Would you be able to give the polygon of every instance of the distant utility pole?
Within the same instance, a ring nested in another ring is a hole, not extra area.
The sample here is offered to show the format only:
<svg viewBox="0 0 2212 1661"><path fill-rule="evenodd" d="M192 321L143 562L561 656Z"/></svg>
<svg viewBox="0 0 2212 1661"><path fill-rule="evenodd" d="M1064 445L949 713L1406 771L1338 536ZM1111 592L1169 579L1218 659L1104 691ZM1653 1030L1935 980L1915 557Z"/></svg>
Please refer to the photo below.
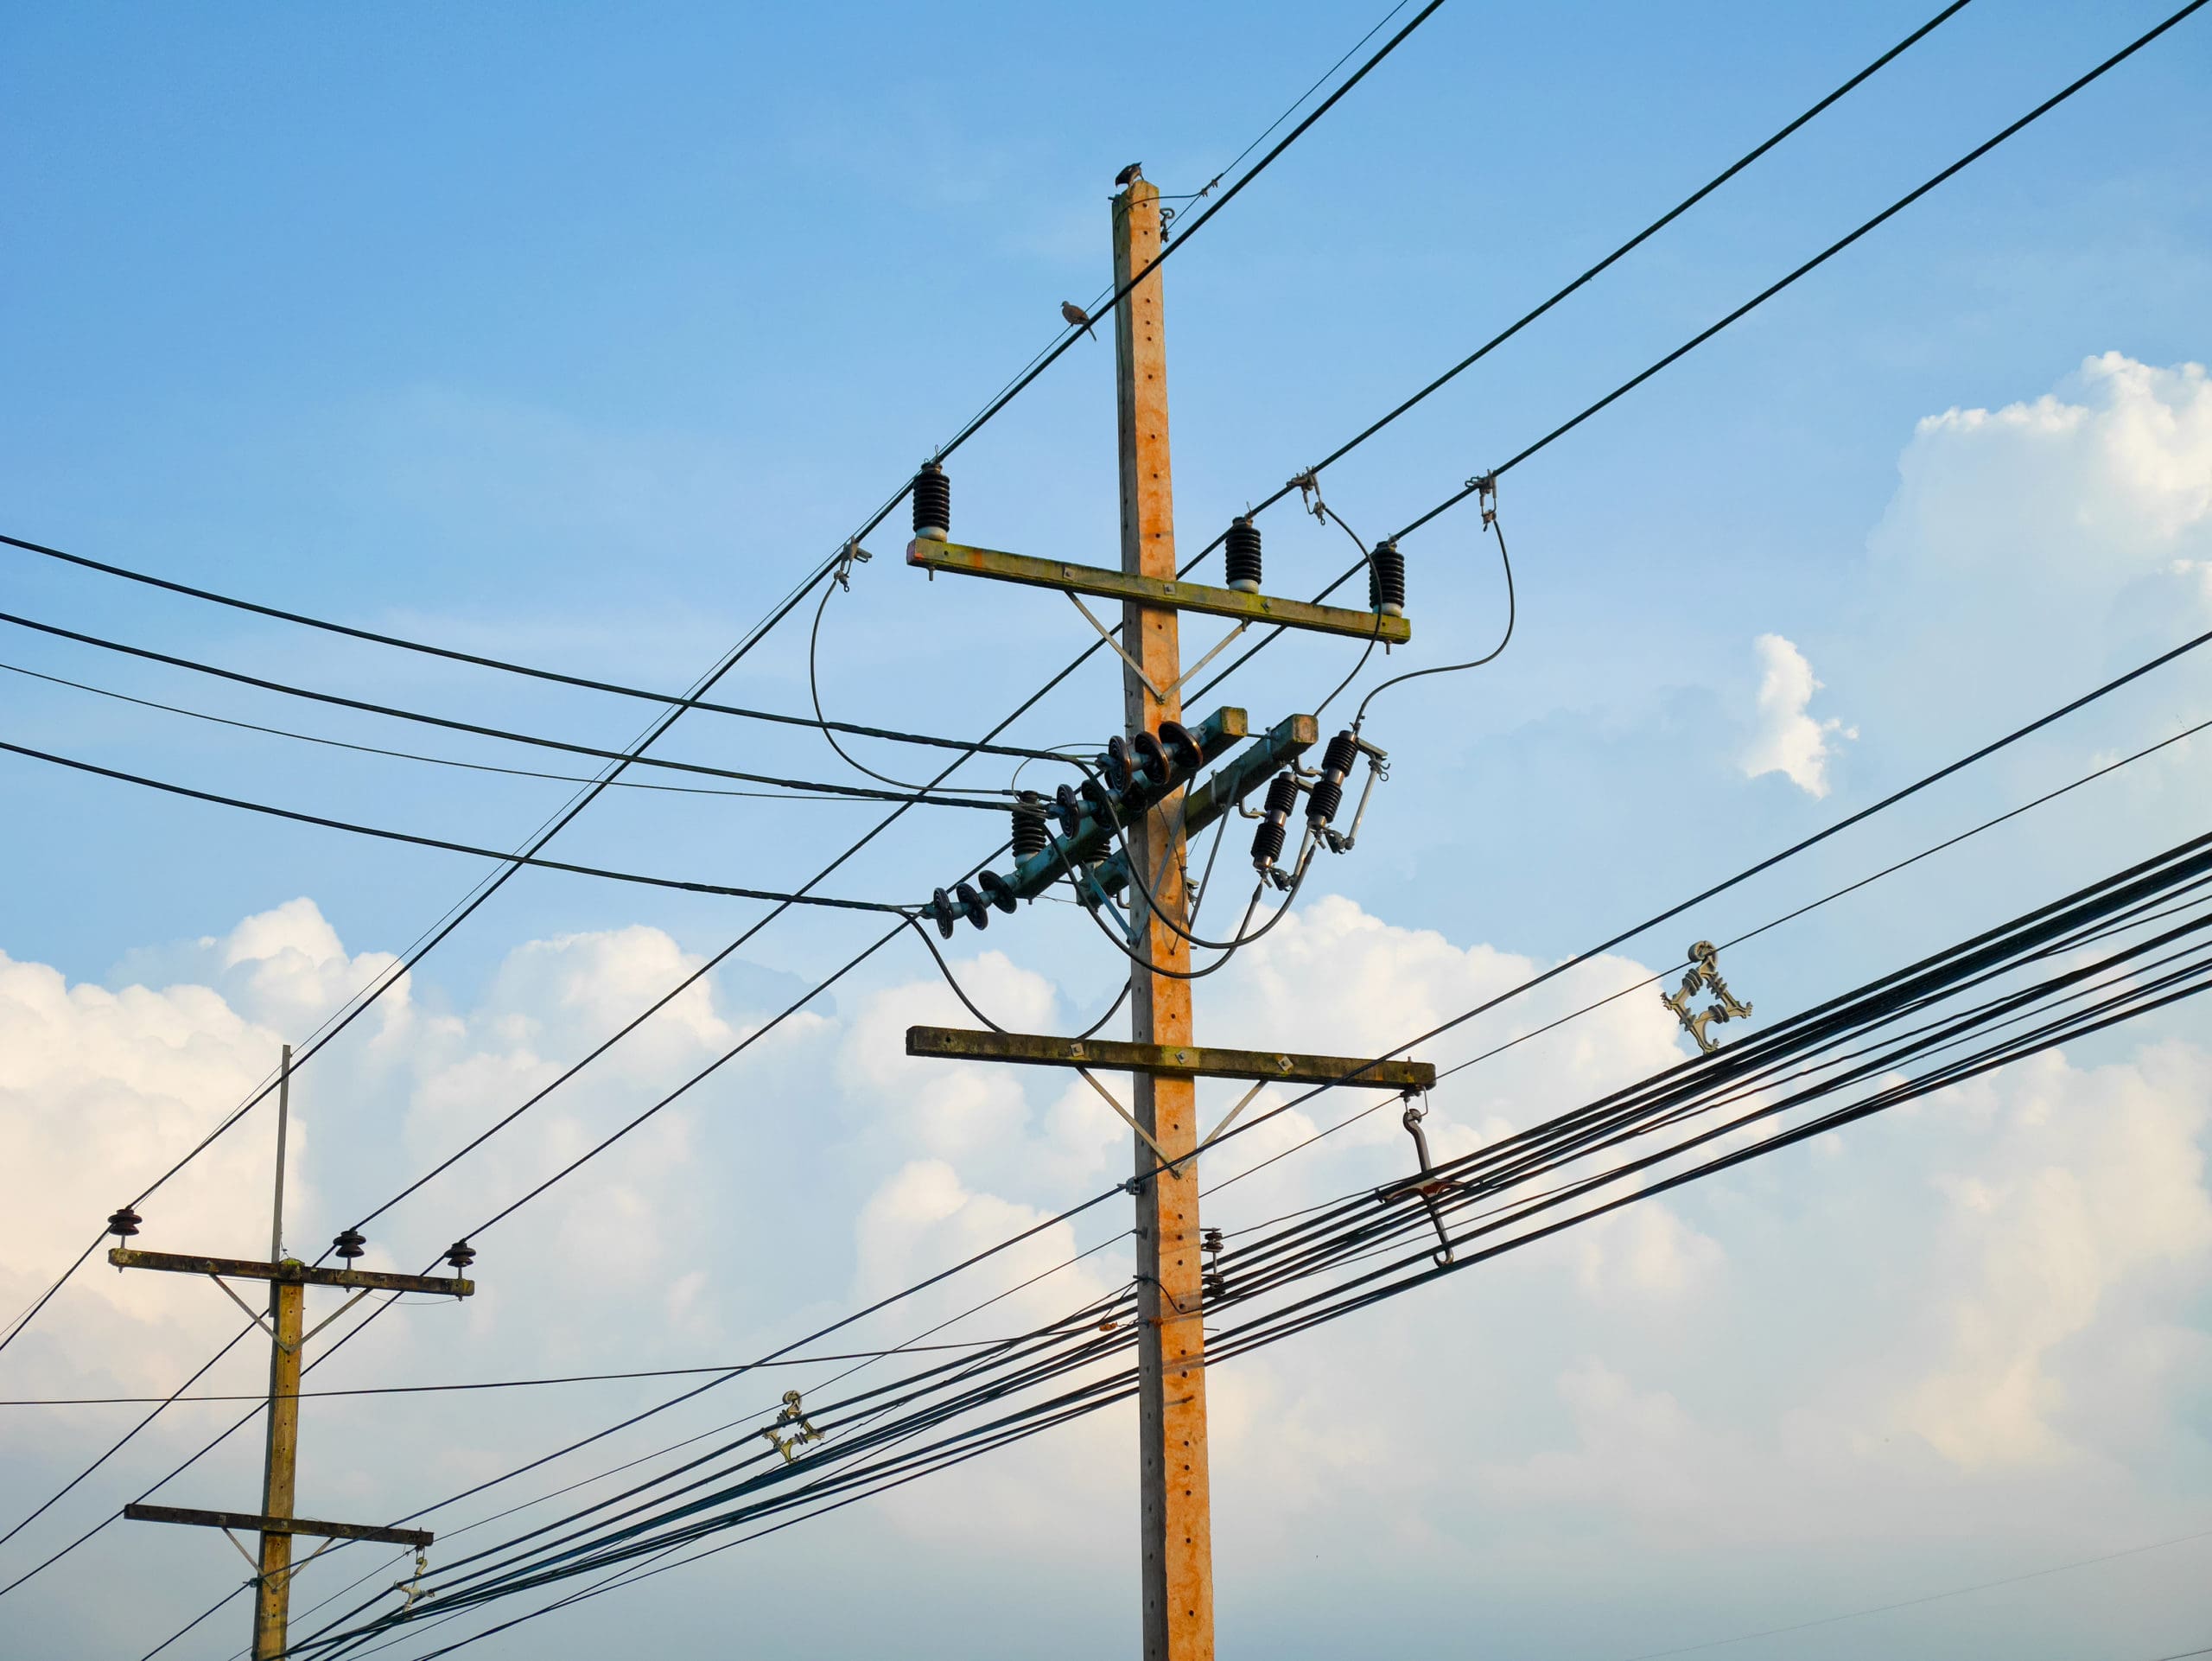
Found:
<svg viewBox="0 0 2212 1661"><path fill-rule="evenodd" d="M372 1290L416 1291L466 1298L475 1290L471 1280L314 1267L283 1254L283 1212L291 1049L284 1047L279 1080L276 1172L270 1262L192 1257L116 1247L108 1257L118 1269L142 1269L207 1276L269 1333L272 1342L262 1508L258 1513L236 1513L133 1503L124 1508L130 1519L221 1528L254 1568L257 1595L251 1653L255 1661L275 1661L286 1651L293 1539L298 1536L400 1543L416 1548L418 1577L431 1532L301 1519L294 1514L302 1354L304 1344ZM304 1330L305 1290L309 1284L351 1289L354 1294L311 1330ZM226 1283L232 1279L266 1281L270 1286L270 1308L264 1319ZM143 1219L127 1206L110 1218L110 1231L120 1238L136 1234ZM349 1228L334 1242L338 1255L347 1262L362 1255L363 1237ZM464 1270L475 1255L464 1240L449 1250L446 1261ZM258 1559L238 1543L236 1531L259 1533Z"/></svg>
<svg viewBox="0 0 2212 1661"><path fill-rule="evenodd" d="M1353 839L1331 829L1346 775L1363 752L1377 778L1383 757L1347 729L1333 739L1318 771L1298 764L1319 735L1314 716L1294 714L1255 738L1242 709L1222 708L1190 729L1182 724L1182 683L1255 623L1317 631L1375 643L1405 644L1402 567L1394 545L1373 550L1370 608L1361 612L1262 594L1259 533L1243 518L1229 531L1229 587L1188 582L1177 576L1161 280L1162 220L1158 189L1129 168L1112 206L1116 321L1122 560L1118 571L950 542L950 483L934 460L916 477L911 567L1060 589L1123 660L1125 736L1113 738L1079 792L1063 785L1052 809L1035 797L1014 810L1014 869L937 891L928 912L948 939L963 916L977 927L1068 879L1095 913L1124 894L1132 954L1132 1042L914 1026L906 1041L908 1054L1077 1069L1135 1130L1136 1225L1142 1632L1144 1661L1211 1661L1214 1647L1204 1320L1207 1279L1197 1159L1268 1082L1379 1088L1417 1095L1434 1082L1425 1063L1198 1047L1192 1040L1187 837L1232 812L1264 782L1269 788L1252 856L1261 881L1293 893L1316 845L1343 851ZM1255 1081L1211 1134L1198 1136L1194 1095L1201 1077ZM1183 611L1236 620L1231 633L1185 671L1178 626ZM1310 799L1297 856L1283 869L1284 828L1302 793ZM1084 594L1122 603L1120 640L1081 602ZM1135 1111L1125 1110L1092 1070L1132 1073ZM1090 321L1072 305L1063 311L1076 328ZM1057 813L1063 834L1048 834L1047 814Z"/></svg>

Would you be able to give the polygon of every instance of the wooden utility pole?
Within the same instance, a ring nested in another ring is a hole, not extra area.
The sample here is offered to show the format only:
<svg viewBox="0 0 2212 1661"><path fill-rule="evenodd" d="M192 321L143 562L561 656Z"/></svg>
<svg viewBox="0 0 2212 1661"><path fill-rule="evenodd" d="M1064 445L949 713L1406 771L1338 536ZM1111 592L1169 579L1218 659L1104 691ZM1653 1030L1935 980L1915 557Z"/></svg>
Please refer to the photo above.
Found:
<svg viewBox="0 0 2212 1661"><path fill-rule="evenodd" d="M288 1522L294 1518L300 1382L306 1284L272 1280L270 1308L271 1346L262 1514ZM252 1655L256 1660L281 1656L286 1648L292 1535L264 1530L260 1540ZM279 1083L276 1168L270 1262L283 1262L282 1235L291 1047L283 1047Z"/></svg>
<svg viewBox="0 0 2212 1661"><path fill-rule="evenodd" d="M1212 1573L1198 1173L1195 1087L1194 1078L1137 1073L1135 1078L1135 1116L1159 1149L1136 1143L1141 1551L1145 1661L1212 1661ZM1161 274L1156 270L1125 294L1115 312L1122 568L1129 574L1166 580L1176 577ZM1167 923L1187 927L1185 838L1180 792L1149 810L1135 828L1130 853L1149 880L1158 911L1131 885L1132 946L1153 965L1187 972L1189 943ZM1178 611L1130 601L1124 604L1124 716L1128 734L1150 733L1181 715ZM1132 967L1132 1037L1136 1043L1173 1047L1192 1043L1191 981ZM1112 203L1114 271L1118 290L1160 254L1162 229L1157 187L1136 177Z"/></svg>
<svg viewBox="0 0 2212 1661"><path fill-rule="evenodd" d="M1262 880L1291 891L1319 840L1339 850L1351 843L1327 829L1358 742L1340 732L1319 773L1297 766L1319 734L1314 716L1292 715L1255 735L1243 709L1221 708L1191 729L1181 723L1180 611L1235 619L1236 627L1191 667L1193 674L1255 622L1398 645L1411 640L1409 622L1377 596L1364 612L1262 593L1256 533L1235 588L1190 582L1177 576L1160 276L1150 268L1163 247L1159 193L1129 168L1112 208L1122 562L1118 570L951 542L950 482L933 460L915 478L911 569L1061 589L1124 661L1124 730L1091 767L1081 793L1064 785L1054 799L1061 834L1050 835L1040 800L1014 810L1014 869L937 890L925 913L949 939L963 917L976 927L1068 880L1082 903L1096 910L1126 895L1131 952L1132 1042L912 1026L906 1034L908 1055L1077 1069L1136 1132L1135 1168L1142 1629L1144 1661L1212 1661L1213 1613L1203 1303L1206 1282L1197 1160L1270 1081L1422 1092L1435 1079L1428 1063L1200 1047L1192 1041L1185 844L1192 831L1223 818L1268 780L1270 807L1252 855ZM1198 1078L1257 1080L1202 1141L1195 1116ZM1281 868L1284 823L1302 788L1316 792L1296 860ZM1134 1112L1091 1074L1100 1068L1134 1075ZM1079 599L1084 594L1122 602L1120 640ZM1369 748L1371 786L1384 757ZM1065 307L1071 323L1089 327L1079 308Z"/></svg>
<svg viewBox="0 0 2212 1661"><path fill-rule="evenodd" d="M251 1315L256 1314L226 1283L232 1279L267 1281L270 1289L268 1316L261 1320L272 1341L262 1509L258 1513L235 1513L142 1504L128 1505L124 1514L131 1519L220 1528L236 1542L237 1531L259 1533L251 1654L255 1661L276 1661L286 1652L294 1537L300 1535L402 1543L423 1550L433 1542L431 1532L301 1519L295 1514L300 1384L304 1343L372 1290L412 1291L460 1297L474 1295L474 1283L458 1274L475 1256L463 1241L447 1254L457 1275L443 1277L313 1267L283 1253L283 1211L291 1050L286 1046L279 1079L276 1177L270 1260L264 1262L145 1251L118 1245L108 1254L115 1267L208 1276ZM348 1289L354 1295L309 1332L304 1323L306 1288L312 1284ZM136 1234L141 1219L127 1207L110 1220L118 1238ZM335 1242L342 1257L359 1257L362 1238L350 1229Z"/></svg>

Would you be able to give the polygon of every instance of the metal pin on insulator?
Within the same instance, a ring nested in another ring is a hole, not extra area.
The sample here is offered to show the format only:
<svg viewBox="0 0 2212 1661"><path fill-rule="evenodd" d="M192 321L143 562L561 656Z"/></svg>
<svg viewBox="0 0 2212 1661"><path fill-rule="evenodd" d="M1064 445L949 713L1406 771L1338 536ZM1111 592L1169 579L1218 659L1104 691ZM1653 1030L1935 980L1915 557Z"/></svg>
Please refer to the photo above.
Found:
<svg viewBox="0 0 2212 1661"><path fill-rule="evenodd" d="M945 541L950 538L950 493L949 479L935 460L925 462L912 481L912 493L913 532L916 538Z"/></svg>
<svg viewBox="0 0 2212 1661"><path fill-rule="evenodd" d="M1370 556L1369 609L1390 616L1403 616L1406 595L1406 569L1404 557L1394 538L1386 538L1374 546Z"/></svg>
<svg viewBox="0 0 2212 1661"><path fill-rule="evenodd" d="M1356 762L1359 747L1356 737L1347 728L1332 738L1327 747L1319 777L1312 786L1307 813L1308 821L1317 827L1328 825L1341 805L1343 783Z"/></svg>
<svg viewBox="0 0 2212 1661"><path fill-rule="evenodd" d="M476 1259L477 1255L466 1239L455 1242L444 1256L443 1261L455 1270L457 1274L464 1273Z"/></svg>
<svg viewBox="0 0 2212 1661"><path fill-rule="evenodd" d="M1288 773L1278 773L1269 785L1260 824L1256 827L1251 848L1254 868L1263 874L1272 869L1284 850L1286 824L1295 806L1300 791L1294 778Z"/></svg>
<svg viewBox="0 0 2212 1661"><path fill-rule="evenodd" d="M363 1256L366 1238L358 1229L349 1228L334 1238L333 1247L336 1256L349 1262Z"/></svg>
<svg viewBox="0 0 2212 1661"><path fill-rule="evenodd" d="M1224 540L1228 588L1256 595L1262 589L1262 562L1261 533L1247 514L1234 518Z"/></svg>
<svg viewBox="0 0 2212 1661"><path fill-rule="evenodd" d="M107 1221L107 1232L119 1238L126 1238L137 1233L143 1219L130 1206L126 1206L111 1213Z"/></svg>
<svg viewBox="0 0 2212 1661"><path fill-rule="evenodd" d="M1001 911L1010 914L1017 909L1018 895L1014 888L994 871L982 872L977 880L985 898Z"/></svg>
<svg viewBox="0 0 2212 1661"><path fill-rule="evenodd" d="M1037 792L1023 791L1019 794L1012 809L1011 848L1017 863L1043 851L1049 843L1050 835L1042 797Z"/></svg>

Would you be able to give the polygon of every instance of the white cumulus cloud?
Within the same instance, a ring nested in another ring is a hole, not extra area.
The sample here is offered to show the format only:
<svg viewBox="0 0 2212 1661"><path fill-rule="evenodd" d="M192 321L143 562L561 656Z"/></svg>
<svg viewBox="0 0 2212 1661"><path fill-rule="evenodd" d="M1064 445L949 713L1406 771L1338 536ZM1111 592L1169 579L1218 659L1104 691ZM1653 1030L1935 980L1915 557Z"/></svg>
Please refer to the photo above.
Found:
<svg viewBox="0 0 2212 1661"><path fill-rule="evenodd" d="M1770 633L1759 636L1753 645L1762 675L1755 702L1755 725L1740 758L1741 769L1749 779L1778 772L1814 799L1826 798L1830 789L1827 769L1837 739L1856 739L1857 729L1845 727L1839 718L1818 718L1808 712L1814 695L1823 688L1802 651L1787 638Z"/></svg>

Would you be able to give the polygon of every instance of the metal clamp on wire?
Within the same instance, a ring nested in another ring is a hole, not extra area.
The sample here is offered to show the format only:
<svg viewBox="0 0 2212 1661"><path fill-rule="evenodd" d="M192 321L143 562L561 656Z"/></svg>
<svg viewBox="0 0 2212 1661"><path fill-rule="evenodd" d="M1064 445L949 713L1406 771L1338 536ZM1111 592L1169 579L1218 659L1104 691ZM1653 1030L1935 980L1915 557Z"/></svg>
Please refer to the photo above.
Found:
<svg viewBox="0 0 2212 1661"><path fill-rule="evenodd" d="M851 538L841 550L832 574L833 579L844 591L850 592L849 576L852 566L855 562L868 563L873 557L860 545L856 538Z"/></svg>
<svg viewBox="0 0 2212 1661"><path fill-rule="evenodd" d="M1496 524L1497 512L1497 475L1494 470L1467 480L1467 487L1476 493L1481 512L1481 525L1486 530Z"/></svg>
<svg viewBox="0 0 2212 1661"><path fill-rule="evenodd" d="M773 1443L787 1464L796 1463L795 1451L804 1444L824 1440L824 1434L811 1424L803 1411L801 1394L796 1391L785 1391L782 1398L785 1404L771 1427L760 1431L760 1435ZM794 1425L798 1428L789 1438L779 1434L781 1429Z"/></svg>
<svg viewBox="0 0 2212 1661"><path fill-rule="evenodd" d="M1431 1256L1439 1267L1451 1265L1454 1260L1452 1247L1439 1203L1440 1196L1460 1191L1465 1186L1455 1179L1436 1176L1421 1123L1427 1112L1425 1091L1418 1103L1410 1095L1401 1121L1414 1140L1421 1175L1375 1190L1376 1200L1386 1205L1416 1195L1422 1200L1437 1232L1441 1246Z"/></svg>

